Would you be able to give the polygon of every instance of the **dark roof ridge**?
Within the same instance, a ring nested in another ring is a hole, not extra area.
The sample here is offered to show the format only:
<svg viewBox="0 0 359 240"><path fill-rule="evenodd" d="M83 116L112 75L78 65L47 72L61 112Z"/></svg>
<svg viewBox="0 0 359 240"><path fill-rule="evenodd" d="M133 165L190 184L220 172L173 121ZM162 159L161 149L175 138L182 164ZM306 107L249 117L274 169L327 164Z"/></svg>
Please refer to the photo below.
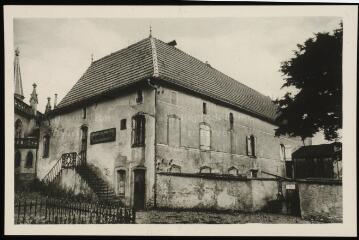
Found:
<svg viewBox="0 0 359 240"><path fill-rule="evenodd" d="M233 83L237 84L242 85L261 95L270 99L271 101L271 98L256 90L251 87L248 86L238 81L230 76L215 68L211 66L208 66L208 64L193 56L174 46L168 46L172 47L177 50L195 60L201 63L206 67L211 70L213 70L225 76L230 80L234 82ZM167 43L159 39L152 37L156 40L157 40L162 43L168 45Z"/></svg>

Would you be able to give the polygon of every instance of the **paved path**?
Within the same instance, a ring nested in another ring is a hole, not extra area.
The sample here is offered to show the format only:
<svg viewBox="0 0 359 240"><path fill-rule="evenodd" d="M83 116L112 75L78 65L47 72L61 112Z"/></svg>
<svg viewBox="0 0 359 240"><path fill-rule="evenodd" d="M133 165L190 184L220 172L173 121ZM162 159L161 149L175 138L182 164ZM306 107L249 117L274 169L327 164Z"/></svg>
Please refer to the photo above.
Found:
<svg viewBox="0 0 359 240"><path fill-rule="evenodd" d="M303 220L299 217L286 215L266 213L223 213L203 212L181 211L164 211L152 210L150 211L140 211L136 213L136 223L143 224L162 224L166 223L168 224L185 223L196 224L194 223L211 224L232 224L255 223L321 223L319 222L314 222Z"/></svg>

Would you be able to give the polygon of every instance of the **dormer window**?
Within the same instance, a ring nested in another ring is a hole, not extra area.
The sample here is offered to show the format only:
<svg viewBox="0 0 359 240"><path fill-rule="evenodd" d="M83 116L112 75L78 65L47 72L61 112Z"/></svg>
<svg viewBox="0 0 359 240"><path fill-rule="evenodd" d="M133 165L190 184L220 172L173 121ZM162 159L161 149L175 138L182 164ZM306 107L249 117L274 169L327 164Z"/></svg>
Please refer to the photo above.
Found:
<svg viewBox="0 0 359 240"><path fill-rule="evenodd" d="M139 89L137 90L136 103L142 103L143 101L143 94L142 89Z"/></svg>

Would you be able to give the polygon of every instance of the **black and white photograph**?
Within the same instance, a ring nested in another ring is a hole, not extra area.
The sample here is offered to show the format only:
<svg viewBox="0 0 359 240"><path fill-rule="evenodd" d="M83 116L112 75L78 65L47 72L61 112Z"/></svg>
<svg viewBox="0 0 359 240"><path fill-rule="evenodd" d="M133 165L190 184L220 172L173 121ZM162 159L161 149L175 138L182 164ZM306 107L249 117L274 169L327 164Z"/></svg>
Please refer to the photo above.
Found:
<svg viewBox="0 0 359 240"><path fill-rule="evenodd" d="M151 235L168 232L181 235L200 231L205 235L217 230L226 235L241 235L240 229L249 228L247 235L260 234L259 230L298 235L306 235L299 229L307 227L317 235L355 234L356 204L356 150L355 137L356 96L357 6L117 6L113 7L29 6L6 6L5 11L5 128L6 140L5 177L8 232L16 234L49 226L62 234L67 227L78 227L76 234L95 234L111 227L111 234L128 235L136 234ZM230 226L234 229L223 233Z"/></svg>

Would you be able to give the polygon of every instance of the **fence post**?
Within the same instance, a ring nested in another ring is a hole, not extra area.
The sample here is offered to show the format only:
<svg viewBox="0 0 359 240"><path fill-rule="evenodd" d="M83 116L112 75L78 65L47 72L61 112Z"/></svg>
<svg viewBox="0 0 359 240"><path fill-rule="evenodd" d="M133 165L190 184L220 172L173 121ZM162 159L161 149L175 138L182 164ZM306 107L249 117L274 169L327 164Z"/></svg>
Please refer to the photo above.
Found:
<svg viewBox="0 0 359 240"><path fill-rule="evenodd" d="M132 209L133 217L133 223L136 223L136 213L135 209Z"/></svg>
<svg viewBox="0 0 359 240"><path fill-rule="evenodd" d="M23 223L25 223L26 209L26 200L25 198L24 204L24 208L23 219Z"/></svg>
<svg viewBox="0 0 359 240"><path fill-rule="evenodd" d="M34 213L34 214L36 218L37 211L37 207L38 197L36 197L35 200Z"/></svg>
<svg viewBox="0 0 359 240"><path fill-rule="evenodd" d="M20 222L20 218L21 208L21 202L19 199L18 205L18 209L17 224L21 223Z"/></svg>

